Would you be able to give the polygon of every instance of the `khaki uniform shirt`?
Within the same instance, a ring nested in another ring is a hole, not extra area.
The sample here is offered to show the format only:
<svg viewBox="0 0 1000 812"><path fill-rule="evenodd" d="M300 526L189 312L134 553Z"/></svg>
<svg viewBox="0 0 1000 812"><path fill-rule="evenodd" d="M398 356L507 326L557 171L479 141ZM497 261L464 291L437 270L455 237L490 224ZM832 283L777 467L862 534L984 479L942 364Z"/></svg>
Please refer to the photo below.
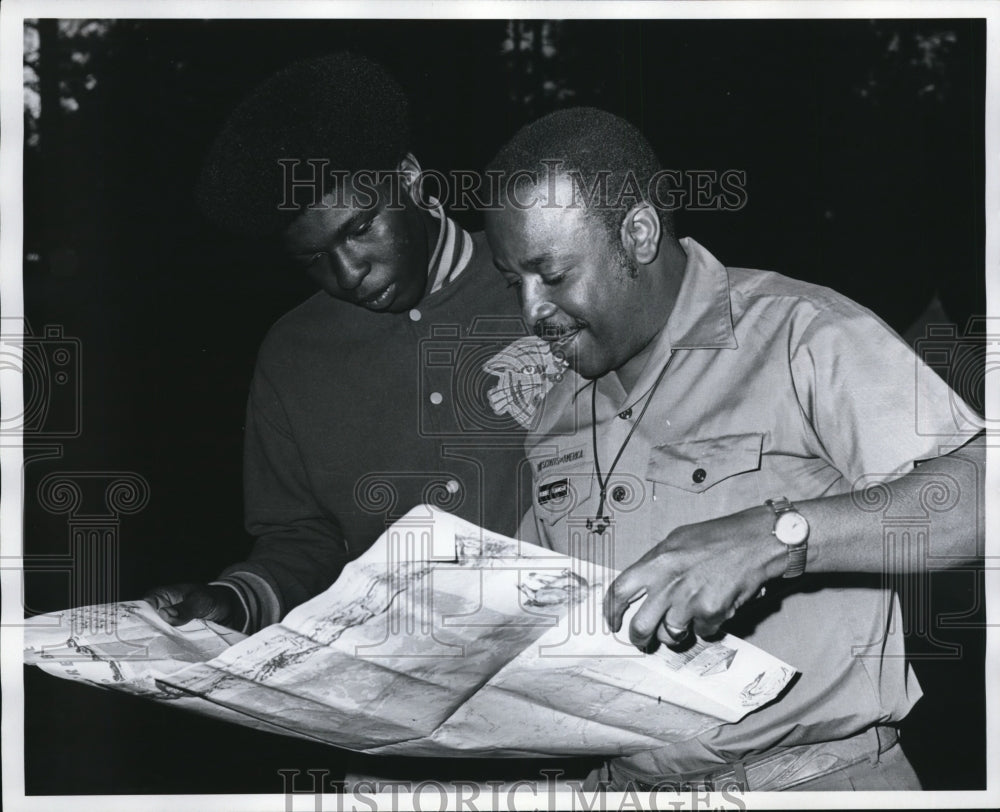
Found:
<svg viewBox="0 0 1000 812"><path fill-rule="evenodd" d="M784 495L793 501L846 492L909 472L915 461L934 457L968 441L983 422L874 314L831 290L766 272L725 267L693 239L681 240L688 260L678 300L632 393L626 393L613 372L596 381L596 447L604 476L632 431L632 435L608 481L605 513L613 522L601 536L587 529L585 522L596 514L600 491L595 474L591 413L593 384L570 372L547 394L537 430L528 435L533 505L522 527L523 538L621 571L679 526L730 514ZM701 770L779 747L848 737L877 722L901 720L920 696L919 685L905 661L898 599L885 578L811 576L806 573L781 597L764 599L744 608L724 628L795 666L802 674L783 698L735 723L723 725L695 739L622 760L627 769L649 776ZM876 499L864 501L867 509L891 512ZM889 558L904 556L903 547L886 546ZM883 546L894 535L888 531L870 543Z"/></svg>

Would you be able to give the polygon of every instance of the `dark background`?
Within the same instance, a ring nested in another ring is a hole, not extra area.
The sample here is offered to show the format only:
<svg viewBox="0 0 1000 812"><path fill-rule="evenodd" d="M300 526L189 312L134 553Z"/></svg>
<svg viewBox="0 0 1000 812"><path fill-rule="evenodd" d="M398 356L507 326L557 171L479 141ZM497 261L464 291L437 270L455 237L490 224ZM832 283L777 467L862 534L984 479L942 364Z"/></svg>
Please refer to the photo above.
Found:
<svg viewBox="0 0 1000 812"><path fill-rule="evenodd" d="M198 217L191 199L202 154L236 100L273 70L295 59L350 47L385 63L411 94L416 126L415 152L425 167L479 169L518 126L556 107L590 103L627 116L647 133L668 168L746 171L748 202L739 212L680 212L678 232L698 239L726 264L770 269L831 286L870 307L910 340L920 338L927 322L952 321L961 339L971 316L985 314L983 162L985 26L981 20L893 21L389 21L36 21L26 31L29 94L37 94L41 109L26 113L24 312L37 336L50 324L79 340L81 394L72 404L52 404L50 417L79 406L82 431L55 440L62 457L29 459L45 438L26 436L25 603L30 613L66 607L68 577L35 564L67 553L67 516L50 514L36 499L40 480L53 471L132 471L147 480L152 498L142 512L120 519L116 595L131 599L155 584L210 579L249 549L241 518L241 446L245 399L257 346L271 322L312 291L269 247L220 235ZM224 792L281 792L279 769L342 769L341 751L216 723L142 701L71 684L26 668L26 787L29 794ZM982 789L985 780L984 617L980 574L934 573L920 610L907 619L915 665L926 694L904 725L904 744L927 789ZM948 368L955 388L982 410L982 377ZM417 765L416 775L442 775L440 767ZM945 613L966 616L950 625L938 620ZM975 354L981 346L974 338L959 343ZM466 227L478 227L475 214L461 214Z"/></svg>

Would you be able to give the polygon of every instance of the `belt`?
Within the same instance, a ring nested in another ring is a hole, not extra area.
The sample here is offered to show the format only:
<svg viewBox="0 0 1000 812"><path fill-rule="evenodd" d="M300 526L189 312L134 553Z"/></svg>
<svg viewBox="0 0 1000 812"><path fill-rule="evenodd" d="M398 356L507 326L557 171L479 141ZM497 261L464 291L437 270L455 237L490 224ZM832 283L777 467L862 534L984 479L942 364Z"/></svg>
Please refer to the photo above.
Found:
<svg viewBox="0 0 1000 812"><path fill-rule="evenodd" d="M875 726L853 737L821 743L794 746L773 750L732 763L720 765L709 771L656 776L651 782L651 776L632 773L611 761L608 765L612 790L660 791L671 792L734 790L742 792L790 789L805 782L867 760L878 762L877 757L898 744L898 730L891 726Z"/></svg>

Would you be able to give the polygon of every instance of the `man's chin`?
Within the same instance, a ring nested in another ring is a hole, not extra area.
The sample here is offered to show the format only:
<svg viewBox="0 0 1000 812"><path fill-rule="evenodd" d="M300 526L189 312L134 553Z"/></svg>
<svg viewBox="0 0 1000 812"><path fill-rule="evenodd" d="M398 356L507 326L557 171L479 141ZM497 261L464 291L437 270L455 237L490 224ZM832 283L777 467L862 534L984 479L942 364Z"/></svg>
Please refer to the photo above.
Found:
<svg viewBox="0 0 1000 812"><path fill-rule="evenodd" d="M595 359L583 357L577 355L567 359L570 368L574 371L581 377L588 380L595 380L602 377L611 370L605 364L601 364Z"/></svg>
<svg viewBox="0 0 1000 812"><path fill-rule="evenodd" d="M418 305L423 297L423 289L400 291L397 285L392 285L388 291L389 299L383 304L370 304L360 301L358 305L375 313L392 314L401 314L409 311Z"/></svg>
<svg viewBox="0 0 1000 812"><path fill-rule="evenodd" d="M575 368L575 370L580 377L586 380L591 381L596 380L604 376L610 370L598 369Z"/></svg>

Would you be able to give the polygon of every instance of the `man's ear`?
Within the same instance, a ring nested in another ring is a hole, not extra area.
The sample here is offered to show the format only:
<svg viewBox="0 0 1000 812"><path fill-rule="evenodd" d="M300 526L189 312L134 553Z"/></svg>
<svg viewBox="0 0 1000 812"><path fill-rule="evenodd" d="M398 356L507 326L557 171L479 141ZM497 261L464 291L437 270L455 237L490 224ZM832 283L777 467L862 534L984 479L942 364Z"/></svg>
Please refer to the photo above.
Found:
<svg viewBox="0 0 1000 812"><path fill-rule="evenodd" d="M396 169L400 175L401 185L402 189L407 192L416 203L422 201L422 169L417 159L413 154L408 152L400 161Z"/></svg>
<svg viewBox="0 0 1000 812"><path fill-rule="evenodd" d="M654 261L657 257L662 236L662 228L658 214L651 204L642 201L631 208L624 219L621 229L621 237L622 243L626 250L638 264L648 264Z"/></svg>

